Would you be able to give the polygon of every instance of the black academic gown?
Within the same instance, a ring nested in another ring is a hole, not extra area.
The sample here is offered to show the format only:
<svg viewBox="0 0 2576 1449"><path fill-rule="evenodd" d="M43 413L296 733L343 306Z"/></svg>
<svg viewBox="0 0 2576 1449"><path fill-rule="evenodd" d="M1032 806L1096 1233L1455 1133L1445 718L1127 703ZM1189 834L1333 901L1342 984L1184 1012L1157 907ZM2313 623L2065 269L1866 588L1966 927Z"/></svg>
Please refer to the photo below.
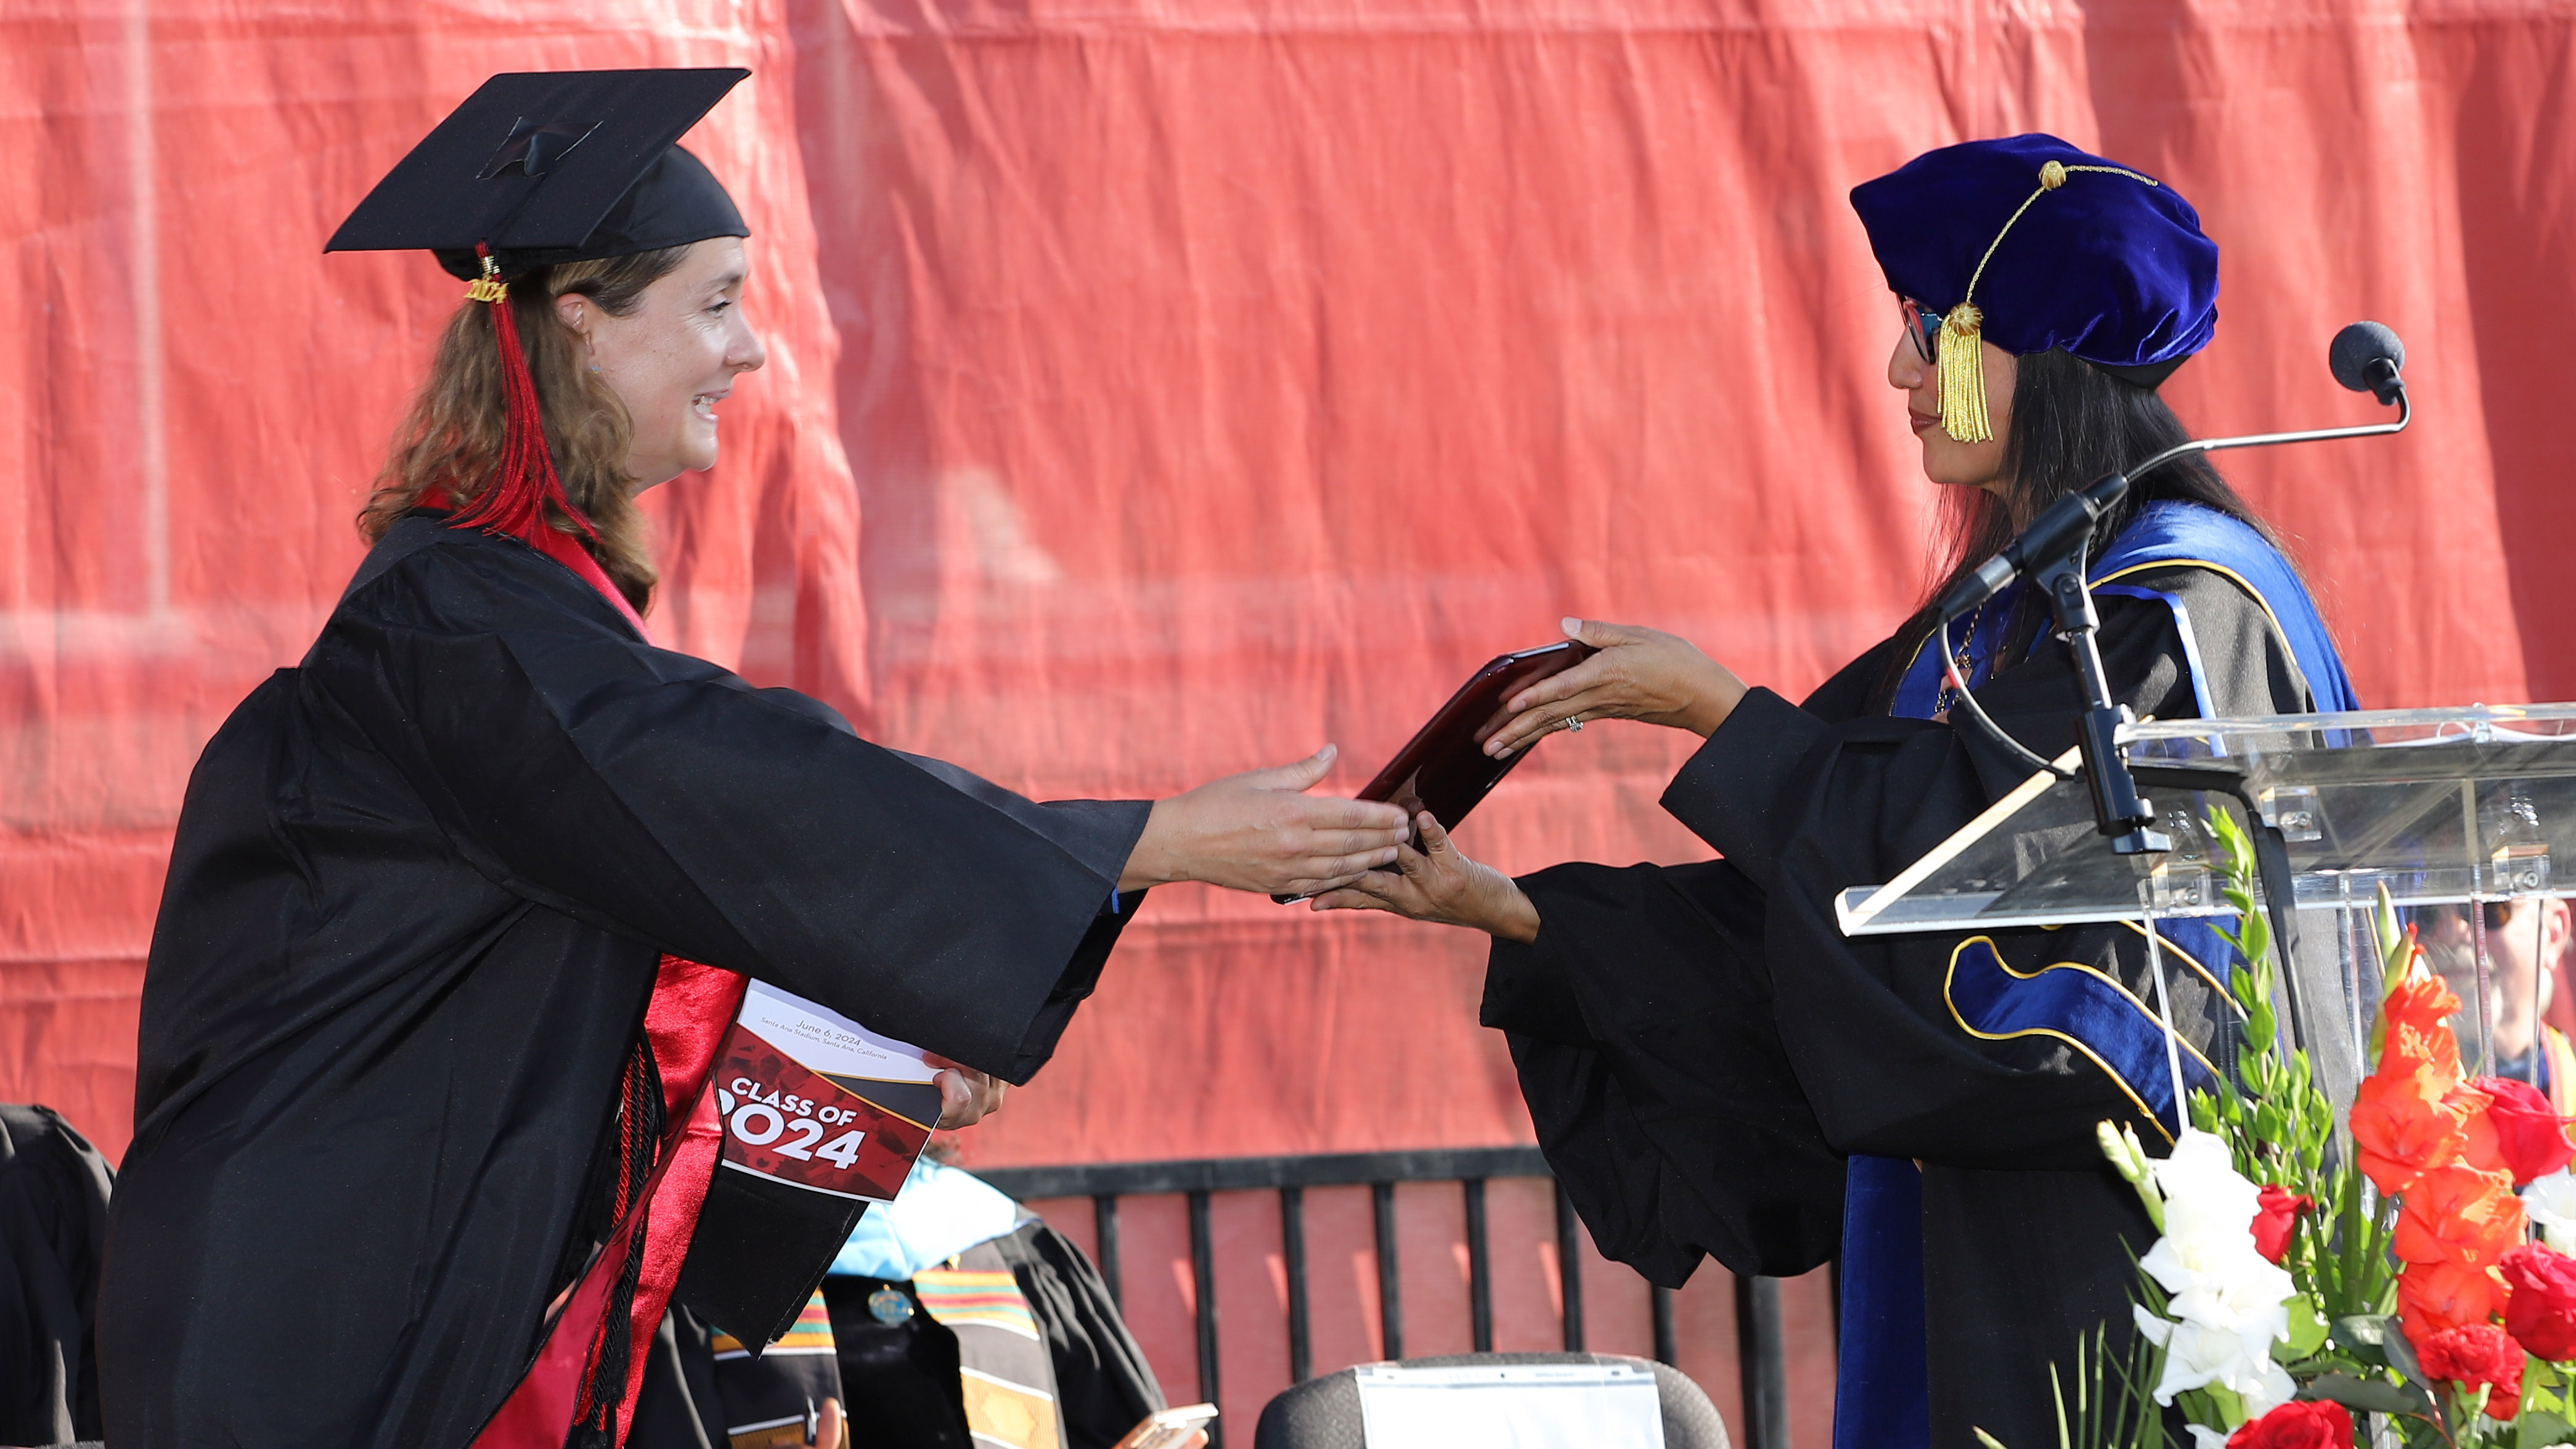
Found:
<svg viewBox="0 0 2576 1449"><path fill-rule="evenodd" d="M663 952L755 975L954 1059L1024 1082L1048 1057L1123 925L1112 892L1150 808L1144 802L1029 802L948 766L869 745L827 706L648 644L584 581L531 547L413 515L379 545L303 662L257 688L210 742L189 784L146 978L139 1050L137 1129L114 1202L100 1332L109 1437L124 1449L165 1445L464 1446L531 1363L550 1298L574 1278L604 1226L617 1089Z"/></svg>
<svg viewBox="0 0 2576 1449"><path fill-rule="evenodd" d="M97 1439L101 1433L100 1390L94 1344L99 1269L115 1175L99 1152L51 1108L0 1103L0 1444L45 1445Z"/></svg>
<svg viewBox="0 0 2576 1449"><path fill-rule="evenodd" d="M1671 782L1662 804L1725 859L1673 867L1566 864L1521 879L1543 922L1535 944L1494 943L1482 1021L1506 1031L1542 1146L1604 1254L1678 1287L1706 1254L1738 1274L1797 1275L1829 1260L1838 1246L1846 1153L1920 1160L1932 1438L1939 1449L1967 1449L1978 1426L2015 1449L2056 1444L2050 1365L2067 1375L2078 1338L2107 1323L2118 1345L2132 1338L2130 1256L2154 1240L2134 1193L2101 1159L2095 1123L2130 1121L2151 1144L2164 1139L2105 1070L2058 1039L1978 1040L1953 1017L1944 990L1952 936L1843 937L1831 902L1845 886L1885 882L2026 777L2028 770L1965 728L1887 716L1880 684L1894 639L1849 664L1800 706L1756 688ZM2253 597L2210 569L2173 566L2130 579L2186 603L2214 709L2232 717L2312 708L2295 660ZM2100 643L2116 693L2142 714L2175 719L2199 714L2172 613L2162 602L2103 595ZM2078 688L2070 651L2051 639L1976 692L2014 736L2051 758L2070 747ZM1992 932L2014 970L2073 960L2111 972L2143 1000L2155 999L2141 935L2125 927ZM2224 1007L2198 974L2170 972L2182 1034L2206 1050Z"/></svg>

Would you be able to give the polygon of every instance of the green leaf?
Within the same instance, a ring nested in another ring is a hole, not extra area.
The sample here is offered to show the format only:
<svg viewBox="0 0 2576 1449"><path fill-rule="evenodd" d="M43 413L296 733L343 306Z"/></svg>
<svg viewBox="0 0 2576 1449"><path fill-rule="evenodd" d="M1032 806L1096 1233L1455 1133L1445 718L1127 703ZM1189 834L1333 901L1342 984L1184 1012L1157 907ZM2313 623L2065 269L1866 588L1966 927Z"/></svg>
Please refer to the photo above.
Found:
<svg viewBox="0 0 2576 1449"><path fill-rule="evenodd" d="M2516 1419L2517 1449L2536 1449L2576 1442L2576 1425L2555 1413L2526 1409Z"/></svg>
<svg viewBox="0 0 2576 1449"><path fill-rule="evenodd" d="M1983 1449L2007 1449L2003 1444L1982 1428L1971 1428L1974 1436Z"/></svg>
<svg viewBox="0 0 2576 1449"><path fill-rule="evenodd" d="M2279 1107L2271 1102L2265 1102L2257 1110L2254 1127L2257 1140L2265 1142L2277 1141L2282 1137L2287 1124Z"/></svg>
<svg viewBox="0 0 2576 1449"><path fill-rule="evenodd" d="M2429 1398L2422 1389L2413 1385L2398 1385L2379 1380L2367 1380L2340 1373L2327 1373L2302 1386L2298 1396L2302 1400L2335 1402L2349 1408L2395 1414L2429 1414L2433 1407Z"/></svg>
<svg viewBox="0 0 2576 1449"><path fill-rule="evenodd" d="M2242 1424L2247 1416L2241 1396L2234 1391L2212 1382L2195 1391L2204 1397L2216 1412L2211 1417L2230 1426Z"/></svg>
<svg viewBox="0 0 2576 1449"><path fill-rule="evenodd" d="M2385 1365L2389 1362L2384 1346L2385 1338L2396 1331L2395 1319L2387 1316L2363 1314L2336 1318L2331 1326L2330 1335L2337 1346L2366 1362Z"/></svg>
<svg viewBox="0 0 2576 1449"><path fill-rule="evenodd" d="M2328 1326L2311 1301L2304 1295L2296 1295L2285 1301L2289 1311L2289 1336L2275 1345L2273 1353L2276 1360L2287 1363L2308 1357L2324 1345L2328 1335Z"/></svg>
<svg viewBox="0 0 2576 1449"><path fill-rule="evenodd" d="M2393 1325L2383 1334L2382 1347L2389 1364L2409 1383L2429 1389L2429 1381L2423 1371L2410 1342L2400 1326Z"/></svg>

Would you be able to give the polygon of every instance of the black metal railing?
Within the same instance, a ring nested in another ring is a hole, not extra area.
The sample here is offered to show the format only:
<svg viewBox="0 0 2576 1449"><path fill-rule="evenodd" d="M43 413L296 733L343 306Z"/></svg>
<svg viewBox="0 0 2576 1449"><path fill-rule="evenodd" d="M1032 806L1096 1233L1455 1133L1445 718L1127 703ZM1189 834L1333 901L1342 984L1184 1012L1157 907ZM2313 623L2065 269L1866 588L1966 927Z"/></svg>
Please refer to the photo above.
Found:
<svg viewBox="0 0 2576 1449"><path fill-rule="evenodd" d="M1371 1188L1382 1351L1389 1360L1405 1355L1394 1193L1398 1183L1456 1181L1462 1189L1468 1255L1471 1333L1475 1352L1493 1350L1493 1306L1486 1212L1486 1184L1496 1178L1553 1178L1538 1148L1456 1149L982 1169L976 1174L1021 1201L1088 1197L1093 1201L1098 1266L1114 1299L1120 1295L1119 1204L1127 1196L1185 1194L1194 1292L1198 1397L1215 1403L1220 1393L1219 1326L1210 1225L1210 1197L1217 1192L1270 1190L1277 1194L1287 1298L1287 1333L1291 1381L1312 1377L1303 1194L1306 1188L1365 1185ZM1781 1300L1776 1280L1738 1277L1734 1282L1741 1420L1733 1429L1749 1449L1789 1449ZM1560 1183L1554 1192L1563 1349L1578 1353L1585 1349L1580 1222ZM1673 1292L1650 1284L1652 1344L1655 1358L1672 1365L1677 1357Z"/></svg>

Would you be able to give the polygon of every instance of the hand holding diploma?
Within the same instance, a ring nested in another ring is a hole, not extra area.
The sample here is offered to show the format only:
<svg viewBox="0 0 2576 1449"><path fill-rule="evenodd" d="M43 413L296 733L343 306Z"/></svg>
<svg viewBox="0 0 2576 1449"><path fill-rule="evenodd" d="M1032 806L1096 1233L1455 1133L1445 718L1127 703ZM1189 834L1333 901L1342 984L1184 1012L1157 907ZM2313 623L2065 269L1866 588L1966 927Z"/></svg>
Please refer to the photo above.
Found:
<svg viewBox="0 0 2576 1449"><path fill-rule="evenodd" d="M1679 636L1640 627L1568 618L1561 623L1567 634L1600 651L1583 662L1531 685L1506 704L1513 717L1484 743L1485 754L1498 759L1524 749L1546 734L1606 718L1625 718L1690 730L1704 738L1717 730L1748 690L1741 678Z"/></svg>
<svg viewBox="0 0 2576 1449"><path fill-rule="evenodd" d="M1423 848L1396 847L1396 872L1374 871L1361 875L1346 886L1317 896L1311 910L1358 909L1389 911L1412 919L1474 928L1499 937L1526 943L1536 939L1541 921L1534 906L1511 878L1458 852L1440 823L1429 811L1421 811L1414 820Z"/></svg>
<svg viewBox="0 0 2576 1449"><path fill-rule="evenodd" d="M1304 795L1328 772L1337 751L1329 744L1302 762L1224 777L1155 804L1118 884L1123 891L1187 879L1247 892L1307 894L1336 888L1371 870L1395 863L1397 844L1407 836L1405 810L1393 804Z"/></svg>
<svg viewBox="0 0 2576 1449"><path fill-rule="evenodd" d="M1580 728L1589 719L1630 718L1710 736L1748 692L1743 680L1681 637L1646 628L1567 618L1561 622L1566 634L1595 652L1520 689L1502 705L1506 718L1480 745L1487 759L1509 760L1549 733ZM1508 876L1459 854L1438 817L1412 795L1409 781L1400 797L1414 814L1415 844L1394 847L1395 871L1372 870L1316 892L1312 910L1381 909L1417 920L1463 926L1524 943L1536 940L1541 920L1531 901ZM1530 657L1537 651L1523 651L1487 668Z"/></svg>

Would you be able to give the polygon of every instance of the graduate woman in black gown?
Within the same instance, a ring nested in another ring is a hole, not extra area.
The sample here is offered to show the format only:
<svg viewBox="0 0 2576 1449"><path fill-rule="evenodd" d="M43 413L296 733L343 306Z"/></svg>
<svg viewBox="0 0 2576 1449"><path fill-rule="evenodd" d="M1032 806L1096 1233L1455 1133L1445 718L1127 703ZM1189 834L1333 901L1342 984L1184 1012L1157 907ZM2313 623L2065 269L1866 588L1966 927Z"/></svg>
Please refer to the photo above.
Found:
<svg viewBox="0 0 2576 1449"><path fill-rule="evenodd" d="M136 1133L113 1208L100 1330L108 1436L115 1444L545 1448L623 1443L644 1353L669 1301L689 1302L705 1260L727 1292L764 1282L763 1314L802 1304L850 1227L856 1203L824 1193L746 1194L747 1174L718 1173L709 1063L753 976L962 1064L942 1082L951 1124L971 1121L1046 1061L1146 887L1186 879L1253 891L1297 890L1391 860L1400 810L1304 797L1328 759L1226 779L1164 801L1032 803L950 766L868 744L825 704L651 645L640 621L655 584L631 494L716 459L717 410L764 351L742 316L748 229L714 177L674 141L745 73L683 70L496 77L397 167L334 239L335 249L428 247L475 288L456 314L363 522L375 545L304 660L254 690L207 746L187 791L143 994Z"/></svg>
<svg viewBox="0 0 2576 1449"><path fill-rule="evenodd" d="M1885 882L2029 775L2028 767L1946 720L1952 698L1920 612L1798 704L1747 683L1684 640L1648 629L1568 620L1600 654L1524 693L1490 748L1510 751L1591 720L1633 718L1705 736L1662 802L1724 859L1678 867L1565 864L1513 881L1460 855L1427 814L1399 866L1316 902L1478 927L1495 936L1481 1019L1506 1032L1542 1145L1604 1253L1674 1287L1708 1254L1739 1274L1791 1275L1838 1258L1842 1280L1837 1449L1968 1448L1978 1427L2015 1449L2057 1444L2050 1375L2098 1325L2131 1342L2131 1257L2153 1240L2134 1193L2101 1160L2095 1123L2124 1120L2161 1145L2176 1122L2140 933L2120 927L1844 938L1831 903L1844 886ZM1887 380L1905 398L1927 478L1949 491L1951 576L1984 560L2047 503L2186 437L2154 388L2213 331L2217 257L2187 203L2153 178L2040 135L1934 151L1852 193L1895 297ZM2146 475L2092 544L2102 654L2121 700L2162 719L2354 707L2340 664L2298 577L2217 472L2198 456ZM2070 748L2078 690L2071 655L2019 589L1953 630L1962 674L2002 726L2045 757ZM2184 1039L2205 1051L2222 1009L2211 976L2177 966L2174 1008Z"/></svg>

